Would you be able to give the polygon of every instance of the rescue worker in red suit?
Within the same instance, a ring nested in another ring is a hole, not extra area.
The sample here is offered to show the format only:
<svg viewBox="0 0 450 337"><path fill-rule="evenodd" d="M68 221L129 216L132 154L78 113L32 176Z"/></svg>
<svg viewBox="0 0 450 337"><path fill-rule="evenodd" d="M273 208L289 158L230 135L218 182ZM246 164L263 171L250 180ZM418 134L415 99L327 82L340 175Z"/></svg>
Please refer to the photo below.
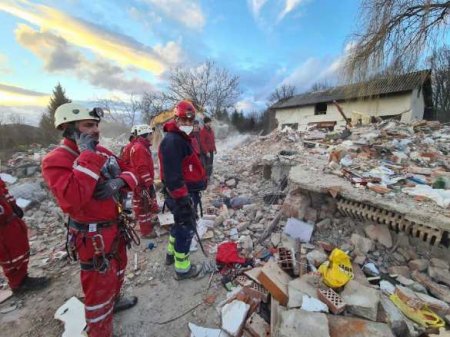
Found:
<svg viewBox="0 0 450 337"><path fill-rule="evenodd" d="M129 165L130 163L130 152L136 138L135 132L136 128L136 126L133 126L131 130L131 131L129 139L129 143L124 146L121 151L120 156L121 160L126 164Z"/></svg>
<svg viewBox="0 0 450 337"><path fill-rule="evenodd" d="M156 199L156 193L153 185L154 179L154 168L152 156L150 148L151 146L152 130L150 126L144 124L142 125L137 125L135 129L135 140L130 152L130 163L133 170L137 176L139 183L133 194L133 207L137 221L139 225L142 236L146 238L155 238L156 236L153 230L153 224L156 221L155 216L159 211L158 205Z"/></svg>
<svg viewBox="0 0 450 337"><path fill-rule="evenodd" d="M214 131L211 125L211 119L208 117L204 117L204 126L200 132L200 144L203 162L205 167L207 176L209 181L213 171L214 154L217 153L215 143L215 138Z"/></svg>
<svg viewBox="0 0 450 337"><path fill-rule="evenodd" d="M200 191L206 189L206 177L204 169L198 156L193 149L192 141L189 135L192 131L195 114L195 109L192 103L188 101L180 101L174 109L175 119L165 124L163 129L166 133L159 147L160 175L165 187L166 198L165 202L174 216L174 224L171 228L166 258L166 265L175 264L176 278L180 280L197 277L200 271L200 267L190 263L189 252L197 217L195 204L198 200Z"/></svg>
<svg viewBox="0 0 450 337"><path fill-rule="evenodd" d="M15 293L19 293L30 290L38 290L48 286L48 279L44 277L32 277L28 276L28 263L30 254L30 250L27 232L28 232L26 224L22 221L23 211L16 203L14 197L10 195L3 180L0 177L0 264L7 279L11 290Z"/></svg>
<svg viewBox="0 0 450 337"><path fill-rule="evenodd" d="M192 140L192 145L194 149L194 150L201 160L200 155L201 155L200 144L200 125L198 120L194 120L193 125L193 130L190 136Z"/></svg>
<svg viewBox="0 0 450 337"><path fill-rule="evenodd" d="M98 125L104 112L99 108L89 109L74 103L66 103L57 108L55 114L55 127L63 131L63 139L59 147L47 154L42 163L42 175L63 211L68 214L68 244L71 252L79 259L81 270L81 283L85 298L86 333L91 337L111 337L113 333L113 312L128 309L137 303L137 297L119 297L127 262L126 243L122 228L119 228L119 219L121 195L129 189L133 190L137 184L137 178L108 150L98 144L99 136Z"/></svg>

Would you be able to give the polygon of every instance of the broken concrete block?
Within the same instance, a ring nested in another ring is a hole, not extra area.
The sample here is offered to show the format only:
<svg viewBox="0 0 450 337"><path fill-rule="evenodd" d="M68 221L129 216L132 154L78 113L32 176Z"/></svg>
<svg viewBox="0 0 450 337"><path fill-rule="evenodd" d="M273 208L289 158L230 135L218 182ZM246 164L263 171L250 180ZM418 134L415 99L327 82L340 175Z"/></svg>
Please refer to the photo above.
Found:
<svg viewBox="0 0 450 337"><path fill-rule="evenodd" d="M450 305L445 302L435 298L426 294L415 292L416 296L425 304L432 310L438 314L438 315L443 316L450 314Z"/></svg>
<svg viewBox="0 0 450 337"><path fill-rule="evenodd" d="M403 286L410 287L416 283L411 279L407 278L402 275L399 275L396 279L399 283L403 285Z"/></svg>
<svg viewBox="0 0 450 337"><path fill-rule="evenodd" d="M278 247L280 244L282 239L281 237L281 233L273 233L271 236L271 242L273 246L274 247Z"/></svg>
<svg viewBox="0 0 450 337"><path fill-rule="evenodd" d="M440 283L442 283L448 286L450 286L450 273L448 270L437 267L430 266L428 269L428 274L431 278Z"/></svg>
<svg viewBox="0 0 450 337"><path fill-rule="evenodd" d="M396 294L399 298L401 300L405 303L412 308L416 309L420 309L423 307L423 303L418 297L415 292L408 288L398 285L397 284L395 292Z"/></svg>
<svg viewBox="0 0 450 337"><path fill-rule="evenodd" d="M398 337L411 337L410 329L412 329L411 333L415 331L412 323L407 319L395 305L387 296L381 294L380 301L380 316L382 321L388 323L394 333Z"/></svg>
<svg viewBox="0 0 450 337"><path fill-rule="evenodd" d="M229 303L224 305L221 311L222 319L222 329L224 330L232 336L238 336L244 324L245 319L250 308L250 305L244 302L238 300L234 300Z"/></svg>
<svg viewBox="0 0 450 337"><path fill-rule="evenodd" d="M270 327L268 323L259 315L255 312L250 317L246 322L245 327L246 330L254 337L270 337Z"/></svg>
<svg viewBox="0 0 450 337"><path fill-rule="evenodd" d="M9 289L4 289L6 290L0 290L0 303L2 303L7 300L13 296L13 292Z"/></svg>
<svg viewBox="0 0 450 337"><path fill-rule="evenodd" d="M285 227L284 232L286 234L290 236L291 238L300 240L302 242L310 242L311 237L314 229L314 226L305 222L299 220L294 218L289 218Z"/></svg>
<svg viewBox="0 0 450 337"><path fill-rule="evenodd" d="M296 278L288 283L288 292L290 297L291 292L298 292L318 299L317 290L321 281L319 275L310 273L303 276L299 278Z"/></svg>
<svg viewBox="0 0 450 337"><path fill-rule="evenodd" d="M244 272L245 275L251 279L259 284L260 283L259 279L258 279L262 269L262 267L256 267L252 269Z"/></svg>
<svg viewBox="0 0 450 337"><path fill-rule="evenodd" d="M329 288L325 289L318 289L317 293L320 300L326 304L331 312L334 314L338 314L344 311L346 306L345 302L342 300L341 296L336 293L333 289Z"/></svg>
<svg viewBox="0 0 450 337"><path fill-rule="evenodd" d="M446 261L441 259L435 258L431 258L430 261L430 265L434 267L438 267L442 269L447 270L449 269L449 263Z"/></svg>
<svg viewBox="0 0 450 337"><path fill-rule="evenodd" d="M54 318L59 320L64 323L64 332L62 337L80 337L85 336L83 332L85 325L86 327L84 304L79 300L73 296L60 307L55 312Z"/></svg>
<svg viewBox="0 0 450 337"><path fill-rule="evenodd" d="M355 250L360 253L364 254L364 255L373 250L373 241L358 234L354 233L351 237L351 241L354 246L355 246Z"/></svg>
<svg viewBox="0 0 450 337"><path fill-rule="evenodd" d="M271 336L275 336L278 334L280 325L281 315L285 310L285 308L279 304L279 302L274 298L271 299L270 316L270 326Z"/></svg>
<svg viewBox="0 0 450 337"><path fill-rule="evenodd" d="M423 272L427 270L429 264L427 260L423 259L415 259L417 260L413 260L409 261L408 265L411 271L418 270L419 272Z"/></svg>
<svg viewBox="0 0 450 337"><path fill-rule="evenodd" d="M304 295L303 298L301 309L310 312L319 312L328 313L329 311L327 304L323 303L321 300L311 297L307 295Z"/></svg>
<svg viewBox="0 0 450 337"><path fill-rule="evenodd" d="M328 260L328 255L323 252L319 250L313 250L306 255L307 260L313 265L317 268L323 263Z"/></svg>
<svg viewBox="0 0 450 337"><path fill-rule="evenodd" d="M367 236L369 238L374 241L376 241L388 248L391 248L393 244L392 239L392 237L388 227L385 225L375 225L373 224L368 226L364 229Z"/></svg>
<svg viewBox="0 0 450 337"><path fill-rule="evenodd" d="M393 266L388 268L388 271L390 275L401 275L405 277L405 278L409 278L411 277L411 273L410 272L409 267L405 266Z"/></svg>
<svg viewBox="0 0 450 337"><path fill-rule="evenodd" d="M376 322L378 309L379 299L379 291L375 289L365 286L351 279L346 285L343 292L341 294L342 298L347 305L347 310L357 316L369 319Z"/></svg>
<svg viewBox="0 0 450 337"><path fill-rule="evenodd" d="M198 326L192 323L188 323L188 326L191 332L191 337L224 337L224 333L222 330L218 329L205 328L200 326Z"/></svg>
<svg viewBox="0 0 450 337"><path fill-rule="evenodd" d="M417 271L412 271L411 275L413 279L426 287L430 293L439 299L447 303L450 303L450 290L448 287L444 286L432 281L433 280L426 275L427 274L420 273Z"/></svg>
<svg viewBox="0 0 450 337"><path fill-rule="evenodd" d="M281 313L279 333L278 336L281 337L330 337L327 316L321 313L313 313L301 310L302 309L294 309Z"/></svg>
<svg viewBox="0 0 450 337"><path fill-rule="evenodd" d="M326 218L320 221L321 222L316 223L315 227L320 230L320 229L324 229L330 227L332 223L332 220L330 218Z"/></svg>
<svg viewBox="0 0 450 337"><path fill-rule="evenodd" d="M357 318L349 317L328 315L328 320L330 334L330 337L394 337L394 336L390 328L387 324L373 322ZM313 333L311 336L315 336Z"/></svg>
<svg viewBox="0 0 450 337"><path fill-rule="evenodd" d="M291 277L280 268L277 263L271 260L264 265L258 278L260 282L268 291L273 297L283 305L286 306L288 301L288 284L291 279Z"/></svg>

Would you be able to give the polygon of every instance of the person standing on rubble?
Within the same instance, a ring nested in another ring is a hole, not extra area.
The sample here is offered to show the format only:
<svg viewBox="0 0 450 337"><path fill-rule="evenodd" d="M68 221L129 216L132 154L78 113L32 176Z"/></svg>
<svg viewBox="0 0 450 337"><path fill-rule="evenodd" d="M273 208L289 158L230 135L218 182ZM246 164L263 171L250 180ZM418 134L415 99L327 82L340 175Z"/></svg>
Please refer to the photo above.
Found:
<svg viewBox="0 0 450 337"><path fill-rule="evenodd" d="M183 100L176 105L174 109L175 119L164 124L165 136L160 145L158 154L160 163L160 175L163 182L166 196L165 202L174 216L174 224L171 229L166 257L166 265L175 264L176 279L181 280L197 277L201 270L199 266L191 263L189 253L191 242L195 232L197 216L195 203L199 202L200 192L206 188L206 178L205 171L192 145L192 140L189 136L193 129L193 123L196 111L191 101Z"/></svg>
<svg viewBox="0 0 450 337"><path fill-rule="evenodd" d="M86 334L91 337L111 337L113 333L113 313L133 307L137 302L137 297L119 297L127 261L126 245L130 243L130 228L127 226L121 204L124 193L135 188L137 184L137 178L129 171L125 165L108 150L98 144L99 136L99 125L103 112L101 108L89 109L76 103L66 103L57 108L55 114L55 127L63 132L63 139L60 145L44 157L42 164L42 175L63 211L68 214L68 233L66 245L71 256L80 261L82 287L85 297Z"/></svg>
<svg viewBox="0 0 450 337"><path fill-rule="evenodd" d="M30 249L28 239L28 230L26 225L22 219L24 215L23 211L17 204L15 198L9 192L3 180L0 177L0 264L7 279L11 290L16 294L34 290L39 290L45 288L49 283L47 278L43 277L30 277L28 274L28 264L30 253Z"/></svg>
<svg viewBox="0 0 450 337"><path fill-rule="evenodd" d="M133 207L137 221L140 227L141 235L145 238L155 238L156 235L153 229L153 224L158 220L155 217L159 210L156 198L156 192L154 186L154 166L151 151L152 128L148 125L144 124L136 126L135 133L136 138L130 152L130 164L138 178L139 183L133 194Z"/></svg>
<svg viewBox="0 0 450 337"><path fill-rule="evenodd" d="M213 166L214 156L217 152L215 144L215 138L214 131L211 125L212 120L208 117L204 117L204 126L200 132L200 144L202 156L208 179L209 181L213 171Z"/></svg>
<svg viewBox="0 0 450 337"><path fill-rule="evenodd" d="M197 155L201 160L200 155L201 157L200 142L200 124L198 120L194 120L193 125L193 130L191 134L190 133L190 137L192 140L192 145ZM203 164L204 168L206 167Z"/></svg>
<svg viewBox="0 0 450 337"><path fill-rule="evenodd" d="M131 132L129 138L129 143L125 145L122 149L120 153L120 157L123 162L128 165L130 164L130 152L132 147L133 147L136 136L135 134L136 126L134 126L131 128Z"/></svg>

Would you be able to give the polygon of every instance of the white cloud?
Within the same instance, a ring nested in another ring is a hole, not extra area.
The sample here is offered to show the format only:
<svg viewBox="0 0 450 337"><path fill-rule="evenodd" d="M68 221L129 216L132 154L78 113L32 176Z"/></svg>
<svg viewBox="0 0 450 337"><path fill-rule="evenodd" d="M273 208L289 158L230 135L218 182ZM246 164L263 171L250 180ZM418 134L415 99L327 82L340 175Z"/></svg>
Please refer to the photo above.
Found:
<svg viewBox="0 0 450 337"><path fill-rule="evenodd" d="M18 41L23 47L28 49L44 62L44 69L49 72L69 73L74 75L79 78L87 81L94 86L110 90L118 90L127 93L140 93L154 89L150 83L136 76L132 77L121 67L101 57L91 60L86 57L72 45L68 43L65 39L50 32L39 32L26 25L20 25L16 31L16 37Z"/></svg>
<svg viewBox="0 0 450 337"><path fill-rule="evenodd" d="M166 60L164 61L170 65L177 65L181 63L185 60L185 56L180 41L176 42L172 41L170 41L163 45L159 44L154 47L155 52L162 58Z"/></svg>
<svg viewBox="0 0 450 337"><path fill-rule="evenodd" d="M5 55L0 53L0 74L10 74L11 72L11 71L8 66L8 57Z"/></svg>
<svg viewBox="0 0 450 337"><path fill-rule="evenodd" d="M148 71L157 75L162 73L166 68L164 63L149 46L142 45L131 37L114 33L99 26L71 16L54 8L47 6L35 4L25 1L0 0L0 10L15 16L39 27L44 31L55 33L63 38L70 43L79 47L88 49L97 55L104 58L115 62L123 66L131 66Z"/></svg>
<svg viewBox="0 0 450 337"><path fill-rule="evenodd" d="M248 6L249 6L252 13L255 18L258 18L263 7L267 2L269 0L248 0Z"/></svg>
<svg viewBox="0 0 450 337"><path fill-rule="evenodd" d="M172 19L181 23L187 27L191 29L199 30L203 28L206 22L206 19L198 0L143 0L147 3L152 5L157 8L161 11L168 17Z"/></svg>
<svg viewBox="0 0 450 337"><path fill-rule="evenodd" d="M302 0L285 0L284 7L280 14L278 16L278 20L280 21L288 14L294 10L303 2L305 2Z"/></svg>
<svg viewBox="0 0 450 337"><path fill-rule="evenodd" d="M266 102L257 100L254 96L249 96L236 103L236 108L239 112L240 111L242 110L244 114L247 114L255 112L259 112L263 111L266 107Z"/></svg>
<svg viewBox="0 0 450 337"><path fill-rule="evenodd" d="M326 58L315 58L313 57L309 58L293 70L290 75L286 77L281 81L280 85L285 84L295 85L299 93L310 89L313 84L324 81L333 84L341 78L344 64L351 51L355 44L351 42L344 47L342 54L334 58L324 57Z"/></svg>

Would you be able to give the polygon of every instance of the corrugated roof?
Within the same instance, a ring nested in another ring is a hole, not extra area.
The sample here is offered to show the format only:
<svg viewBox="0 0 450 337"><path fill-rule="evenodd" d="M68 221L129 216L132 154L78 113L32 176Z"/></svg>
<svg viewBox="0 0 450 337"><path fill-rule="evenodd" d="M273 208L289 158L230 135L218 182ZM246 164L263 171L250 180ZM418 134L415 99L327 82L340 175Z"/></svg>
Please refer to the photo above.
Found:
<svg viewBox="0 0 450 337"><path fill-rule="evenodd" d="M296 95L284 101L280 101L271 106L274 109L279 109L296 107L325 102L339 101L358 98L375 96L398 93L411 91L424 83L431 74L431 70L424 70L407 74L374 80L366 82L335 87L330 89Z"/></svg>

